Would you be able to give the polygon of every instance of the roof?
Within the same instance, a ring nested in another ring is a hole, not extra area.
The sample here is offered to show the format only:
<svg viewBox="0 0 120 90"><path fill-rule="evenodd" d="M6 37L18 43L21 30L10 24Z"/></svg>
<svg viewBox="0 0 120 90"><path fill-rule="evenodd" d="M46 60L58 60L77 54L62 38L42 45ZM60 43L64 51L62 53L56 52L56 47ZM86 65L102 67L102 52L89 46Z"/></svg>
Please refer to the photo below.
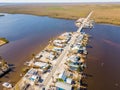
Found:
<svg viewBox="0 0 120 90"><path fill-rule="evenodd" d="M71 84L72 83L72 79L71 78L67 78L66 81L66 83Z"/></svg>
<svg viewBox="0 0 120 90"><path fill-rule="evenodd" d="M35 66L44 67L48 64L47 63L41 62L35 62L34 64Z"/></svg>
<svg viewBox="0 0 120 90"><path fill-rule="evenodd" d="M56 85L55 86L62 89L68 90L72 90L72 85L69 84L64 82L56 82Z"/></svg>
<svg viewBox="0 0 120 90"><path fill-rule="evenodd" d="M60 78L64 80L66 79L65 71L59 75L59 79Z"/></svg>
<svg viewBox="0 0 120 90"><path fill-rule="evenodd" d="M38 75L32 75L30 78L31 81L34 81L38 79Z"/></svg>
<svg viewBox="0 0 120 90"><path fill-rule="evenodd" d="M73 62L75 62L79 60L79 57L76 55L72 55L67 59Z"/></svg>

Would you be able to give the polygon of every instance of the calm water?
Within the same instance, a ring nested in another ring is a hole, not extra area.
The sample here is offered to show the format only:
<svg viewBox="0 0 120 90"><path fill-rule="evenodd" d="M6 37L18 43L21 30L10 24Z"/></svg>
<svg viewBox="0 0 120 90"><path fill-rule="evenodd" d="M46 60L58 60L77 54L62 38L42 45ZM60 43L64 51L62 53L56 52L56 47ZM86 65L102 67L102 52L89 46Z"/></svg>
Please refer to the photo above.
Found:
<svg viewBox="0 0 120 90"><path fill-rule="evenodd" d="M89 53L88 55L88 59L87 63L88 67L86 70L87 74L91 76L87 78L88 82L88 90L120 90L120 27L116 26L97 24L93 30L91 31L85 31L93 36L92 37L90 40L90 45L93 47L88 49Z"/></svg>
<svg viewBox="0 0 120 90"><path fill-rule="evenodd" d="M31 52L35 53L33 52L37 51L35 50L40 48L40 45L45 44L43 43L48 42L49 39L63 32L68 31L74 31L76 30L74 25L73 21L68 20L64 20L56 19L45 17L41 17L29 15L24 15L16 14L12 15L10 14L4 17L0 17L0 36L5 37L10 41L10 43L5 45L5 46L0 47L0 55L1 55L9 61L7 62L14 63L22 62L22 58L28 56Z"/></svg>
<svg viewBox="0 0 120 90"><path fill-rule="evenodd" d="M36 53L40 51L38 50L44 49L40 47L43 45L45 46L49 39L58 35L66 31L74 31L77 29L74 25L74 21L72 20L56 19L45 17L41 17L29 15L24 15L16 14L12 15L10 14L4 17L0 17L0 36L6 37L10 42L10 43L0 47L0 55L4 57L9 63L15 64L17 69L18 67L22 65L24 61L29 59L32 53ZM92 37L90 40L90 45L93 47L88 49L89 53L87 62L88 68L86 69L86 73L92 76L87 78L88 86L88 90L120 90L120 41L120 27L116 26L104 25L100 24L96 24L94 29L91 31L86 30L86 32L92 35ZM11 74L11 78L12 76L14 74Z"/></svg>

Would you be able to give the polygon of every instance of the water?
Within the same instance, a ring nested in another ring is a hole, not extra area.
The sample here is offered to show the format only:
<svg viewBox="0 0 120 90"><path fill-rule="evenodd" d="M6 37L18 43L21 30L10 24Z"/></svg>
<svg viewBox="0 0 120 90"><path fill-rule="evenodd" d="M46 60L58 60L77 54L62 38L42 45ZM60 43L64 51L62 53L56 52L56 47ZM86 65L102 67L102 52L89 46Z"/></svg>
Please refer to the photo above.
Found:
<svg viewBox="0 0 120 90"><path fill-rule="evenodd" d="M0 36L5 37L11 42L1 47L0 48L0 55L6 59L9 63L17 65L16 66L16 70L7 75L7 78L6 78L1 81L4 81L13 80L15 76L19 75L18 71L21 67L22 66L24 61L29 60L32 54L33 53L37 53L46 45L50 38L54 37L66 31L74 31L77 29L74 25L74 20L54 19L55 18L43 17L29 15L17 14L11 15L13 14L8 14L8 15L1 17L0 18ZM89 51L87 63L88 67L85 72L91 76L87 78L88 88L88 90L120 90L120 69L119 71L120 65L120 27L116 26L99 24L96 24L94 29L90 30L92 31L86 30L86 33L88 33L92 35L92 37L89 44L93 47L92 48L88 48L88 53ZM15 78L16 81L19 80Z"/></svg>
<svg viewBox="0 0 120 90"><path fill-rule="evenodd" d="M28 56L28 53L32 52L33 52L33 54L35 49L39 49L40 45L46 42L48 42L49 39L63 32L68 31L75 31L75 27L73 21L68 20L64 20L56 19L45 17L41 17L29 15L15 14L13 15L9 14L4 17L0 17L0 36L2 37L6 37L10 42L10 43L5 45L5 46L0 47L0 55L1 55L9 61L7 62L14 63L22 62L22 58Z"/></svg>
<svg viewBox="0 0 120 90"><path fill-rule="evenodd" d="M88 51L89 51L87 63L88 67L86 70L86 73L91 76L87 78L88 86L88 90L120 90L120 69L119 71L120 65L120 28L119 26L105 25L101 24L97 24L93 30L91 31L87 31L89 30L85 31L93 36L92 37L90 40L90 45L93 47L88 49Z"/></svg>

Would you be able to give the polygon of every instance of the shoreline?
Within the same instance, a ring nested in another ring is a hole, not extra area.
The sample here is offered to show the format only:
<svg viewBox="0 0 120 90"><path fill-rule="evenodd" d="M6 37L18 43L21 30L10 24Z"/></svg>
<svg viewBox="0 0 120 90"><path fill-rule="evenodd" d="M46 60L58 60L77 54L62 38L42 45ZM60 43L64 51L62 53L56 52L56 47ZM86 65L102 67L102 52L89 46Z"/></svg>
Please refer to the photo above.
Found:
<svg viewBox="0 0 120 90"><path fill-rule="evenodd" d="M46 15L40 15L34 14L22 13L7 13L6 11L6 14L12 14L12 15L16 14L27 15L37 16L40 17L38 16L43 17L47 17L55 19L59 19L70 20L77 20L77 16L76 19L68 18L61 17L57 17ZM94 22L98 24L109 25L116 26L120 26L120 24L116 24L107 22ZM1 13L3 13L2 11ZM5 13L5 12L4 11L4 13Z"/></svg>
<svg viewBox="0 0 120 90"><path fill-rule="evenodd" d="M38 69L40 69L40 68L34 67L33 66L31 67L31 65L35 64L35 62L43 62L43 63L47 63L46 61L41 61L42 60L38 61L39 59L37 58L39 55L42 55L42 53L44 50L45 52L49 52L50 54L51 50L53 50L53 49L51 49L51 46L52 46L52 48L57 47L56 45L54 45L53 41L57 40L59 38L66 33L66 34L69 33L69 34L72 34L70 35L70 40L68 39L68 42L70 42L72 37L73 37L74 34L77 34L75 32L64 32L59 35L56 38L54 37L54 38L52 38L52 40L49 41L49 43L43 49L39 51L40 52L34 55L34 57L32 59L31 58L27 67L29 66L29 70L23 74L22 74L22 78L19 79L19 81L15 84L15 86L13 87L13 89L18 90L20 89L20 85L22 84L22 82L26 82L28 80L24 81L29 71L30 72L30 71L35 69L35 70L38 70L40 74L41 73L41 75L42 75L42 72L39 70ZM84 34L80 33L80 35L83 35L83 38L82 37L79 37L82 38L82 40L80 39L81 41L83 40L85 40L84 44L86 45L82 47L86 47L88 40L84 39L87 38L88 39L88 37L87 34L84 33ZM49 61L49 63L48 64L52 64L54 68L54 65L56 66L56 65L59 61L54 61L54 58L53 61ZM68 44L69 45L69 43L66 43L65 47L63 47L63 51L62 50L60 54L58 54L57 58L59 58L59 56L61 56L61 55L63 53L65 48L66 48L66 45ZM77 55L80 54L80 55L83 55L83 56L81 56L82 59L84 56L87 56L87 54L86 51L84 52L84 49L83 49L83 54L79 53ZM79 72L81 72L81 71L78 71L79 69L76 71L76 74L78 72L80 74ZM44 77L44 75L45 75L46 78L46 74L43 74L43 76L41 76L41 78ZM70 53L67 54L72 55ZM84 65L85 61L83 62ZM64 40L64 39L61 39L61 40ZM56 53L56 51L53 52ZM43 83L46 81L43 81ZM85 44L85 42L87 43ZM55 60L57 60L56 58ZM52 62L54 62L53 64ZM50 76L48 75L48 77ZM79 40L77 41L78 42ZM59 46L60 49L60 46ZM82 69L82 66L81 66ZM62 60L60 59L60 60ZM36 60L38 60L36 61ZM67 63L67 61L66 62ZM63 64L63 62L62 63ZM84 68L85 69L85 67ZM48 72L48 73L50 73ZM80 75L80 76L82 76ZM45 80L47 80L45 79ZM67 42L67 41L66 42ZM48 50L48 51L47 51ZM50 51L49 50L50 50ZM44 57L44 56L43 56ZM67 56L68 57L68 56ZM84 58L85 59L85 58ZM50 60L50 59L49 59ZM64 61L65 62L65 61ZM66 69L65 69L66 70ZM58 72L58 71L57 72ZM41 88L42 88L42 87Z"/></svg>
<svg viewBox="0 0 120 90"><path fill-rule="evenodd" d="M5 38L0 38L0 46L2 46L10 42Z"/></svg>
<svg viewBox="0 0 120 90"><path fill-rule="evenodd" d="M22 73L22 69L26 66L23 64L27 61L30 61L32 59L32 51L31 54L30 54L25 58L22 59L22 62L20 62L16 64L15 65L15 69L12 70L14 71L11 71L0 78L1 80L0 87L1 85L0 89L3 89L3 86L2 88L1 83L6 82L4 81L9 81L14 84L12 85L15 85L21 78L20 74ZM54 36L55 37L50 37L48 41L44 42L39 45L41 47L37 48L34 48L34 52L33 53L36 55L43 50L44 50L44 48L48 46L49 42L50 41L56 39L59 35L63 34L61 33ZM6 78L7 77L9 78Z"/></svg>
<svg viewBox="0 0 120 90"><path fill-rule="evenodd" d="M120 24L119 19L120 21L120 13L117 13L120 11L120 7L119 4L89 4L91 5L87 4L79 4L75 5L77 4L68 5L60 4L58 5L54 4L50 5L34 4L19 4L21 5L16 5L10 6L12 5L4 6L0 6L0 12L2 13L19 14L26 14L40 16L45 16L55 18L70 20L75 20L81 17L86 17L86 13L87 15L92 9L94 12L94 13L91 18L98 23L117 25L119 26ZM107 13L109 14L106 14Z"/></svg>

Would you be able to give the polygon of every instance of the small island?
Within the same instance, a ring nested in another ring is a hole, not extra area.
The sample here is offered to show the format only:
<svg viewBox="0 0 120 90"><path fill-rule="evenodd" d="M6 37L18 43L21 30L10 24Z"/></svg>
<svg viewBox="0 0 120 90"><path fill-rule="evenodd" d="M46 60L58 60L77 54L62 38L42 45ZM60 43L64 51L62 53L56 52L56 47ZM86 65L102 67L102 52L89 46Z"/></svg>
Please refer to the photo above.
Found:
<svg viewBox="0 0 120 90"><path fill-rule="evenodd" d="M9 42L6 38L0 38L0 46L1 46Z"/></svg>

